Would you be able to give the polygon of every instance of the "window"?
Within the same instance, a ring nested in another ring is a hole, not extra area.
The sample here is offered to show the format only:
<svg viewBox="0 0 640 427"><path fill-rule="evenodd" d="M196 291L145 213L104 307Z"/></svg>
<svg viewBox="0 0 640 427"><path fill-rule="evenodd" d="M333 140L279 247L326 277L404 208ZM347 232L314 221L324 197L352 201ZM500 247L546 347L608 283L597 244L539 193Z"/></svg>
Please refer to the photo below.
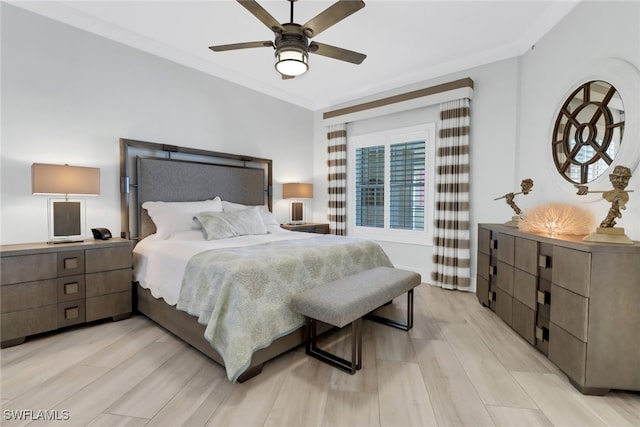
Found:
<svg viewBox="0 0 640 427"><path fill-rule="evenodd" d="M402 143L391 144L389 168L390 172L390 227L393 229L424 230L425 186L425 154L426 140L421 140Z"/></svg>
<svg viewBox="0 0 640 427"><path fill-rule="evenodd" d="M425 226L432 209L432 192L429 186L433 183L432 174L433 148L435 125L431 124L418 127L406 128L380 133L372 133L350 137L350 193L349 234L383 240L426 243L430 245L431 227Z"/></svg>
<svg viewBox="0 0 640 427"><path fill-rule="evenodd" d="M380 228L384 227L384 175L385 169L384 146L374 146L370 147L356 148L356 190L355 194L356 202L356 225L361 226L376 227Z"/></svg>

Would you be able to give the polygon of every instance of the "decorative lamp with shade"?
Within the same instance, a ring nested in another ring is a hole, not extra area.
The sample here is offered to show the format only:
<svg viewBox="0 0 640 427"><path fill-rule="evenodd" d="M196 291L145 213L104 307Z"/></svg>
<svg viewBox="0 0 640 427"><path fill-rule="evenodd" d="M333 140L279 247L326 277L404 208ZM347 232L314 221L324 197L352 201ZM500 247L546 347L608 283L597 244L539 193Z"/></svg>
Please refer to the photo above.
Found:
<svg viewBox="0 0 640 427"><path fill-rule="evenodd" d="M299 199L308 199L313 197L313 185L308 183L285 183L283 186L283 199L294 199L290 204L290 224L300 224L304 222L304 202Z"/></svg>
<svg viewBox="0 0 640 427"><path fill-rule="evenodd" d="M86 229L85 222L85 208L84 199L70 199L69 196L96 196L100 194L100 168L34 163L32 167L32 193L36 195L63 195L65 199L57 198L50 198L48 206L48 217L49 243L65 243L83 241Z"/></svg>

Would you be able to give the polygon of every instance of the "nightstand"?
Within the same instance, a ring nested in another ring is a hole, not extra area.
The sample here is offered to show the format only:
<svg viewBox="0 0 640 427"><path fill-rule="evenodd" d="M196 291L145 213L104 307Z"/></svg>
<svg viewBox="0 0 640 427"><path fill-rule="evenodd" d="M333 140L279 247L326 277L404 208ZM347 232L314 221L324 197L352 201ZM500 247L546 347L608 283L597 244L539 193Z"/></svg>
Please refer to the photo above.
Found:
<svg viewBox="0 0 640 427"><path fill-rule="evenodd" d="M130 316L132 309L132 241L116 238L109 240L90 240L76 243L56 244L36 243L4 245L0 246L0 296L1 348L21 344L27 336L109 317L119 320Z"/></svg>
<svg viewBox="0 0 640 427"><path fill-rule="evenodd" d="M313 233L320 234L329 234L329 224L325 223L304 223L300 224L282 224L281 227L285 229L293 231Z"/></svg>

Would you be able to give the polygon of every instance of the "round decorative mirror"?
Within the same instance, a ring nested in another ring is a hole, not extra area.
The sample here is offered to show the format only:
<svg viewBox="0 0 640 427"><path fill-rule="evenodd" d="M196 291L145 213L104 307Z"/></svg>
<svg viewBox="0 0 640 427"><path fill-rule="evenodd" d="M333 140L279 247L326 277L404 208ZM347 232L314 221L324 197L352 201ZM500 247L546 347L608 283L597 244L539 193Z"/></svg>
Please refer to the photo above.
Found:
<svg viewBox="0 0 640 427"><path fill-rule="evenodd" d="M559 111L555 124L552 136L552 150L554 163L557 170L563 178L574 184L583 184L591 182L601 176L609 167L620 150L625 126L625 113L621 96L613 85L601 80L592 80L583 84L569 95Z"/></svg>

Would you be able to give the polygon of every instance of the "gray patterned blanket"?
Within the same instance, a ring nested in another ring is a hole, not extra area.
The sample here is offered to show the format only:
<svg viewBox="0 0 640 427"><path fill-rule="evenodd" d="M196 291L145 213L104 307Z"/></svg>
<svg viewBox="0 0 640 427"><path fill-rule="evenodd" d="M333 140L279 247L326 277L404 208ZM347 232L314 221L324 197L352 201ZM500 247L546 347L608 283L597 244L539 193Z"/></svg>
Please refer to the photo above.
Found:
<svg viewBox="0 0 640 427"><path fill-rule="evenodd" d="M229 380L235 382L249 366L254 352L271 344L274 340L295 330L304 324L304 318L289 309L291 296L299 291L379 266L392 266L388 257L377 243L367 240L327 235L306 239L271 242L253 246L211 250L194 255L188 263L184 276L177 308L197 317L200 324L206 325L205 337L223 358Z"/></svg>

